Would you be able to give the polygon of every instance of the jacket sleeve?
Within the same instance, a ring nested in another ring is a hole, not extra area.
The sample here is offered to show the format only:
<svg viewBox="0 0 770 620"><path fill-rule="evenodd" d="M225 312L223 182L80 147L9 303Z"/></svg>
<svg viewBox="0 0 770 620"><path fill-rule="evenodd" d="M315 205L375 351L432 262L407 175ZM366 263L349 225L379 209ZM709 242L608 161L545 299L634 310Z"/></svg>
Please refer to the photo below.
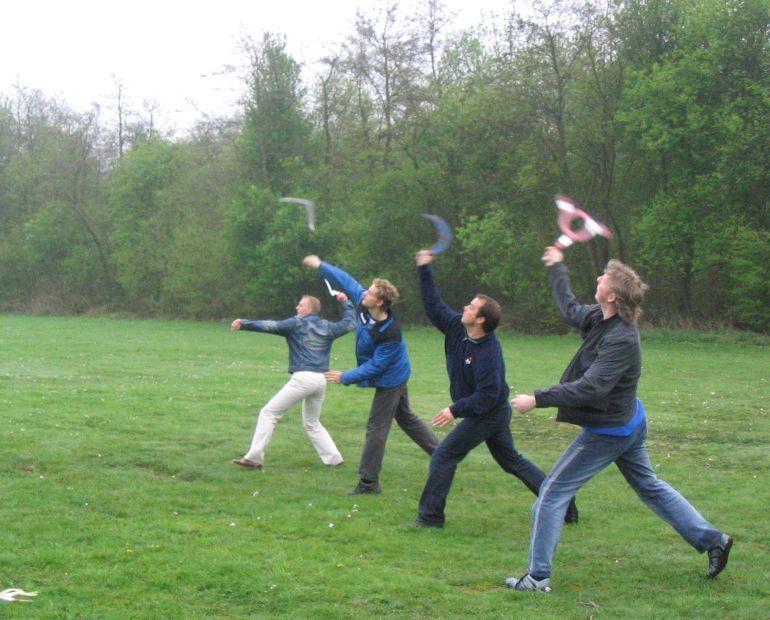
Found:
<svg viewBox="0 0 770 620"><path fill-rule="evenodd" d="M354 384L373 379L383 374L401 354L401 341L393 341L379 344L375 347L373 356L368 361L354 369L346 371L342 375L342 383L346 385Z"/></svg>
<svg viewBox="0 0 770 620"><path fill-rule="evenodd" d="M266 320L241 320L241 328L250 331L275 334L285 336L289 335L296 327L299 320L295 317L291 317L282 321Z"/></svg>
<svg viewBox="0 0 770 620"><path fill-rule="evenodd" d="M418 266L418 273L422 300L425 311L428 318L434 326L444 333L448 331L451 321L461 314L449 307L441 298L434 279L432 269L430 265Z"/></svg>
<svg viewBox="0 0 770 620"><path fill-rule="evenodd" d="M590 406L595 407L604 401L611 391L633 363L636 358L634 351L635 346L627 339L621 339L603 344L595 359L591 364L582 377L574 381L555 385L549 388L535 390L536 407L554 407L567 406L571 407Z"/></svg>
<svg viewBox="0 0 770 620"><path fill-rule="evenodd" d="M566 265L560 262L553 265L549 268L549 278L551 285L553 297L558 311L564 321L571 326L585 332L590 328L591 319L595 316L596 304L587 305L579 303L572 292L569 277L569 271Z"/></svg>
<svg viewBox="0 0 770 620"><path fill-rule="evenodd" d="M454 402L449 408L455 417L479 417L491 411L500 398L501 390L505 389L501 382L500 374L488 365L479 365L474 370L476 388L473 393Z"/></svg>
<svg viewBox="0 0 770 620"><path fill-rule="evenodd" d="M366 289L357 281L351 276L344 271L326 262L322 262L318 270L318 277L329 280L333 288L343 291L353 303L356 307L360 302Z"/></svg>
<svg viewBox="0 0 770 620"><path fill-rule="evenodd" d="M356 315L354 305L349 301L342 302L343 312L343 316L341 320L337 322L330 322L329 325L330 330L335 339L351 331L355 328Z"/></svg>

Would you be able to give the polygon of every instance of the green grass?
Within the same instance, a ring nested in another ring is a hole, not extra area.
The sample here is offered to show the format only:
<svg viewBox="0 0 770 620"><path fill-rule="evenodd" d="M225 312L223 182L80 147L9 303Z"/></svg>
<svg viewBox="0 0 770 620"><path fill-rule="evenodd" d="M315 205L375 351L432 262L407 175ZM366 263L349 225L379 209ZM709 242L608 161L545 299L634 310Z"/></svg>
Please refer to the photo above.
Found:
<svg viewBox="0 0 770 620"><path fill-rule="evenodd" d="M703 578L707 562L642 505L614 468L602 473L580 493L581 523L565 530L556 558L553 594L519 594L503 588L503 578L525 572L532 496L518 481L499 470L483 446L461 463L447 506L445 530L409 530L400 526L414 518L428 458L395 427L388 442L380 496L351 497L372 391L330 385L322 419L347 460L341 468L323 468L301 428L297 410L288 413L276 430L263 471L242 470L228 463L247 449L257 411L286 380L287 347L281 337L231 332L226 324L82 318L0 316L0 408L2 415L0 462L0 589L15 587L40 592L30 604L0 605L0 616L14 618L357 618L362 617L449 618L765 618L770 617L768 509L770 505L768 395L770 360L765 343L727 342L709 338L676 339L655 331L645 338L644 375L640 390L650 416L650 453L660 475L686 495L707 518L736 537L729 567L714 583ZM578 344L576 336L532 337L502 333L513 392L555 383ZM426 419L449 403L440 334L426 328L407 331L414 371L410 389L414 408ZM553 421L553 409L513 417L512 428L518 449L547 470L577 430ZM333 367L344 369L352 365L353 335L335 343Z"/></svg>

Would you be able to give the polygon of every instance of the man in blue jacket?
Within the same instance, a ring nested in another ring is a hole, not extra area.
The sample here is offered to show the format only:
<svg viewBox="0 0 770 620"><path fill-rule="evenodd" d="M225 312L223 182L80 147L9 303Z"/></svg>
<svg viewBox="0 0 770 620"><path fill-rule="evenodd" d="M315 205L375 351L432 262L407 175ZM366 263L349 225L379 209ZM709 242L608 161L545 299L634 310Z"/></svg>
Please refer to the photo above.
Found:
<svg viewBox="0 0 770 620"><path fill-rule="evenodd" d="M375 392L367 424L366 436L359 467L359 482L350 494L377 494L381 492L379 480L387 438L394 419L409 437L428 454L432 454L439 442L429 426L412 411L409 402L407 384L411 371L406 345L391 307L398 297L398 291L388 280L377 278L368 289L342 270L323 261L317 255L306 256L303 262L308 267L317 269L319 277L327 279L334 288L342 290L356 304L358 313L356 329L356 356L358 367L344 372L334 370L325 373L329 382L347 385L356 384L360 387L375 387Z"/></svg>
<svg viewBox="0 0 770 620"><path fill-rule="evenodd" d="M515 450L510 429L511 408L508 402L509 394L501 345L494 332L501 318L501 308L495 300L485 295L476 295L460 314L446 305L441 298L434 280L431 265L433 254L429 251L420 251L416 258L422 298L425 311L432 324L445 334L446 367L450 382L450 393L453 403L433 417L433 425L442 427L461 417L461 422L441 443L431 457L429 474L419 504L419 515L413 525L424 527L443 527L445 520L445 504L458 464L480 443L485 442L492 456L503 470L515 476L537 495L545 475L539 468ZM578 512L573 500L566 518L569 523L578 522Z"/></svg>
<svg viewBox="0 0 770 620"><path fill-rule="evenodd" d="M289 346L289 372L292 378L260 411L249 451L242 458L233 460L233 464L246 468L261 469L265 452L277 423L287 410L302 401L303 427L324 464L334 466L342 463L343 459L329 433L320 422L320 415L326 389L326 381L323 373L329 369L330 350L335 339L353 330L355 323L355 309L344 293L339 293L337 299L343 304L343 318L337 322L331 322L320 318L321 302L315 297L304 295L296 306L296 316L280 321L235 319L231 325L232 329L269 333L284 336Z"/></svg>
<svg viewBox="0 0 770 620"><path fill-rule="evenodd" d="M518 412L525 412L537 407L558 407L557 420L582 426L583 430L563 453L544 482L533 508L528 571L522 578L508 578L505 584L516 590L551 591L552 560L561 534L561 518L571 497L594 476L614 462L628 483L647 506L668 523L691 545L701 553L708 551L709 563L707 576L714 579L726 566L733 539L706 521L682 495L655 475L646 447L647 427L645 411L636 393L642 367L640 339L637 320L641 314L640 305L647 287L633 269L618 261L610 261L597 282L595 297L597 304L580 305L571 291L567 268L563 263L563 253L555 247L546 247L542 260L549 270L549 277L556 306L564 321L582 332L583 343L564 372L560 383L549 388L535 390L533 395L519 394L511 402Z"/></svg>

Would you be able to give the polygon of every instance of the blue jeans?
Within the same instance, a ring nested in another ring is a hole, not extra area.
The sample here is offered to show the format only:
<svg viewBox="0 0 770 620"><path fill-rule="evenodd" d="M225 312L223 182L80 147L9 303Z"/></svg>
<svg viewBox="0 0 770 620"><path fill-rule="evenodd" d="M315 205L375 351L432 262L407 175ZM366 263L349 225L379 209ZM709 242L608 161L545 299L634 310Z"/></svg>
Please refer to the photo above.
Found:
<svg viewBox="0 0 770 620"><path fill-rule="evenodd" d="M458 464L466 457L469 452L481 443L485 441L492 456L503 470L518 477L536 496L545 477L545 473L515 450L509 425L511 417L510 407L506 406L486 417L476 418L464 418L457 426L440 444L431 457L429 473L419 504L419 520L430 525L443 525L445 520L444 512L446 501Z"/></svg>
<svg viewBox="0 0 770 620"><path fill-rule="evenodd" d="M598 473L614 462L628 483L647 506L668 523L692 546L701 553L717 545L721 539L721 532L704 519L682 495L665 482L657 478L651 464L645 443L647 435L647 424L645 420L629 437L618 437L595 434L585 431L578 435L561 456L544 482L533 508L529 557L529 573L539 578L550 577L553 557L559 540L565 514L570 499Z"/></svg>

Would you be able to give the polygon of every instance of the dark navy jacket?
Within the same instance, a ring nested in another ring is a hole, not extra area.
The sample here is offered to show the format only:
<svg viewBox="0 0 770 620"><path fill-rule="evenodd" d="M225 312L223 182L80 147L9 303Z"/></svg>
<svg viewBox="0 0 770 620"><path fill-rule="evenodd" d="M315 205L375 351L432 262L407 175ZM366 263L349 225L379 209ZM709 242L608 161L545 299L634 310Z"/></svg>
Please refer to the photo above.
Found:
<svg viewBox="0 0 770 620"><path fill-rule="evenodd" d="M560 384L533 392L538 407L558 407L557 421L595 428L606 428L622 426L628 423L635 415L637 386L641 373L641 346L637 323L627 324L618 314L605 320L599 304L585 305L578 303L570 287L567 266L558 262L548 269L553 296L560 313L565 322L579 330L583 339L582 344L562 375Z"/></svg>
<svg viewBox="0 0 770 620"><path fill-rule="evenodd" d="M355 325L355 310L350 300L343 302L343 318L338 322L332 322L322 319L317 314L311 314L301 318L296 316L281 321L267 320L241 320L241 328L247 330L280 335L285 337L289 346L289 373L301 371L324 372L329 370L329 361L332 344L335 339L351 331Z"/></svg>
<svg viewBox="0 0 770 620"><path fill-rule="evenodd" d="M387 318L375 323L368 311L361 303L366 288L344 271L323 261L318 271L319 277L328 279L334 288L341 290L356 304L358 314L356 324L356 356L358 367L343 373L341 382L346 385L356 384L360 387L374 387L386 389L396 387L407 382L411 374L411 370L405 342L402 336L400 326L393 313L389 309Z"/></svg>
<svg viewBox="0 0 770 620"><path fill-rule="evenodd" d="M505 377L505 368L501 345L493 331L477 340L469 338L461 321L462 315L446 305L440 297L430 265L425 265L418 268L422 300L427 315L432 324L445 334L445 350L447 371L450 382L450 392L453 402L449 409L455 417L475 417L491 415L504 417L510 415L509 390Z"/></svg>

